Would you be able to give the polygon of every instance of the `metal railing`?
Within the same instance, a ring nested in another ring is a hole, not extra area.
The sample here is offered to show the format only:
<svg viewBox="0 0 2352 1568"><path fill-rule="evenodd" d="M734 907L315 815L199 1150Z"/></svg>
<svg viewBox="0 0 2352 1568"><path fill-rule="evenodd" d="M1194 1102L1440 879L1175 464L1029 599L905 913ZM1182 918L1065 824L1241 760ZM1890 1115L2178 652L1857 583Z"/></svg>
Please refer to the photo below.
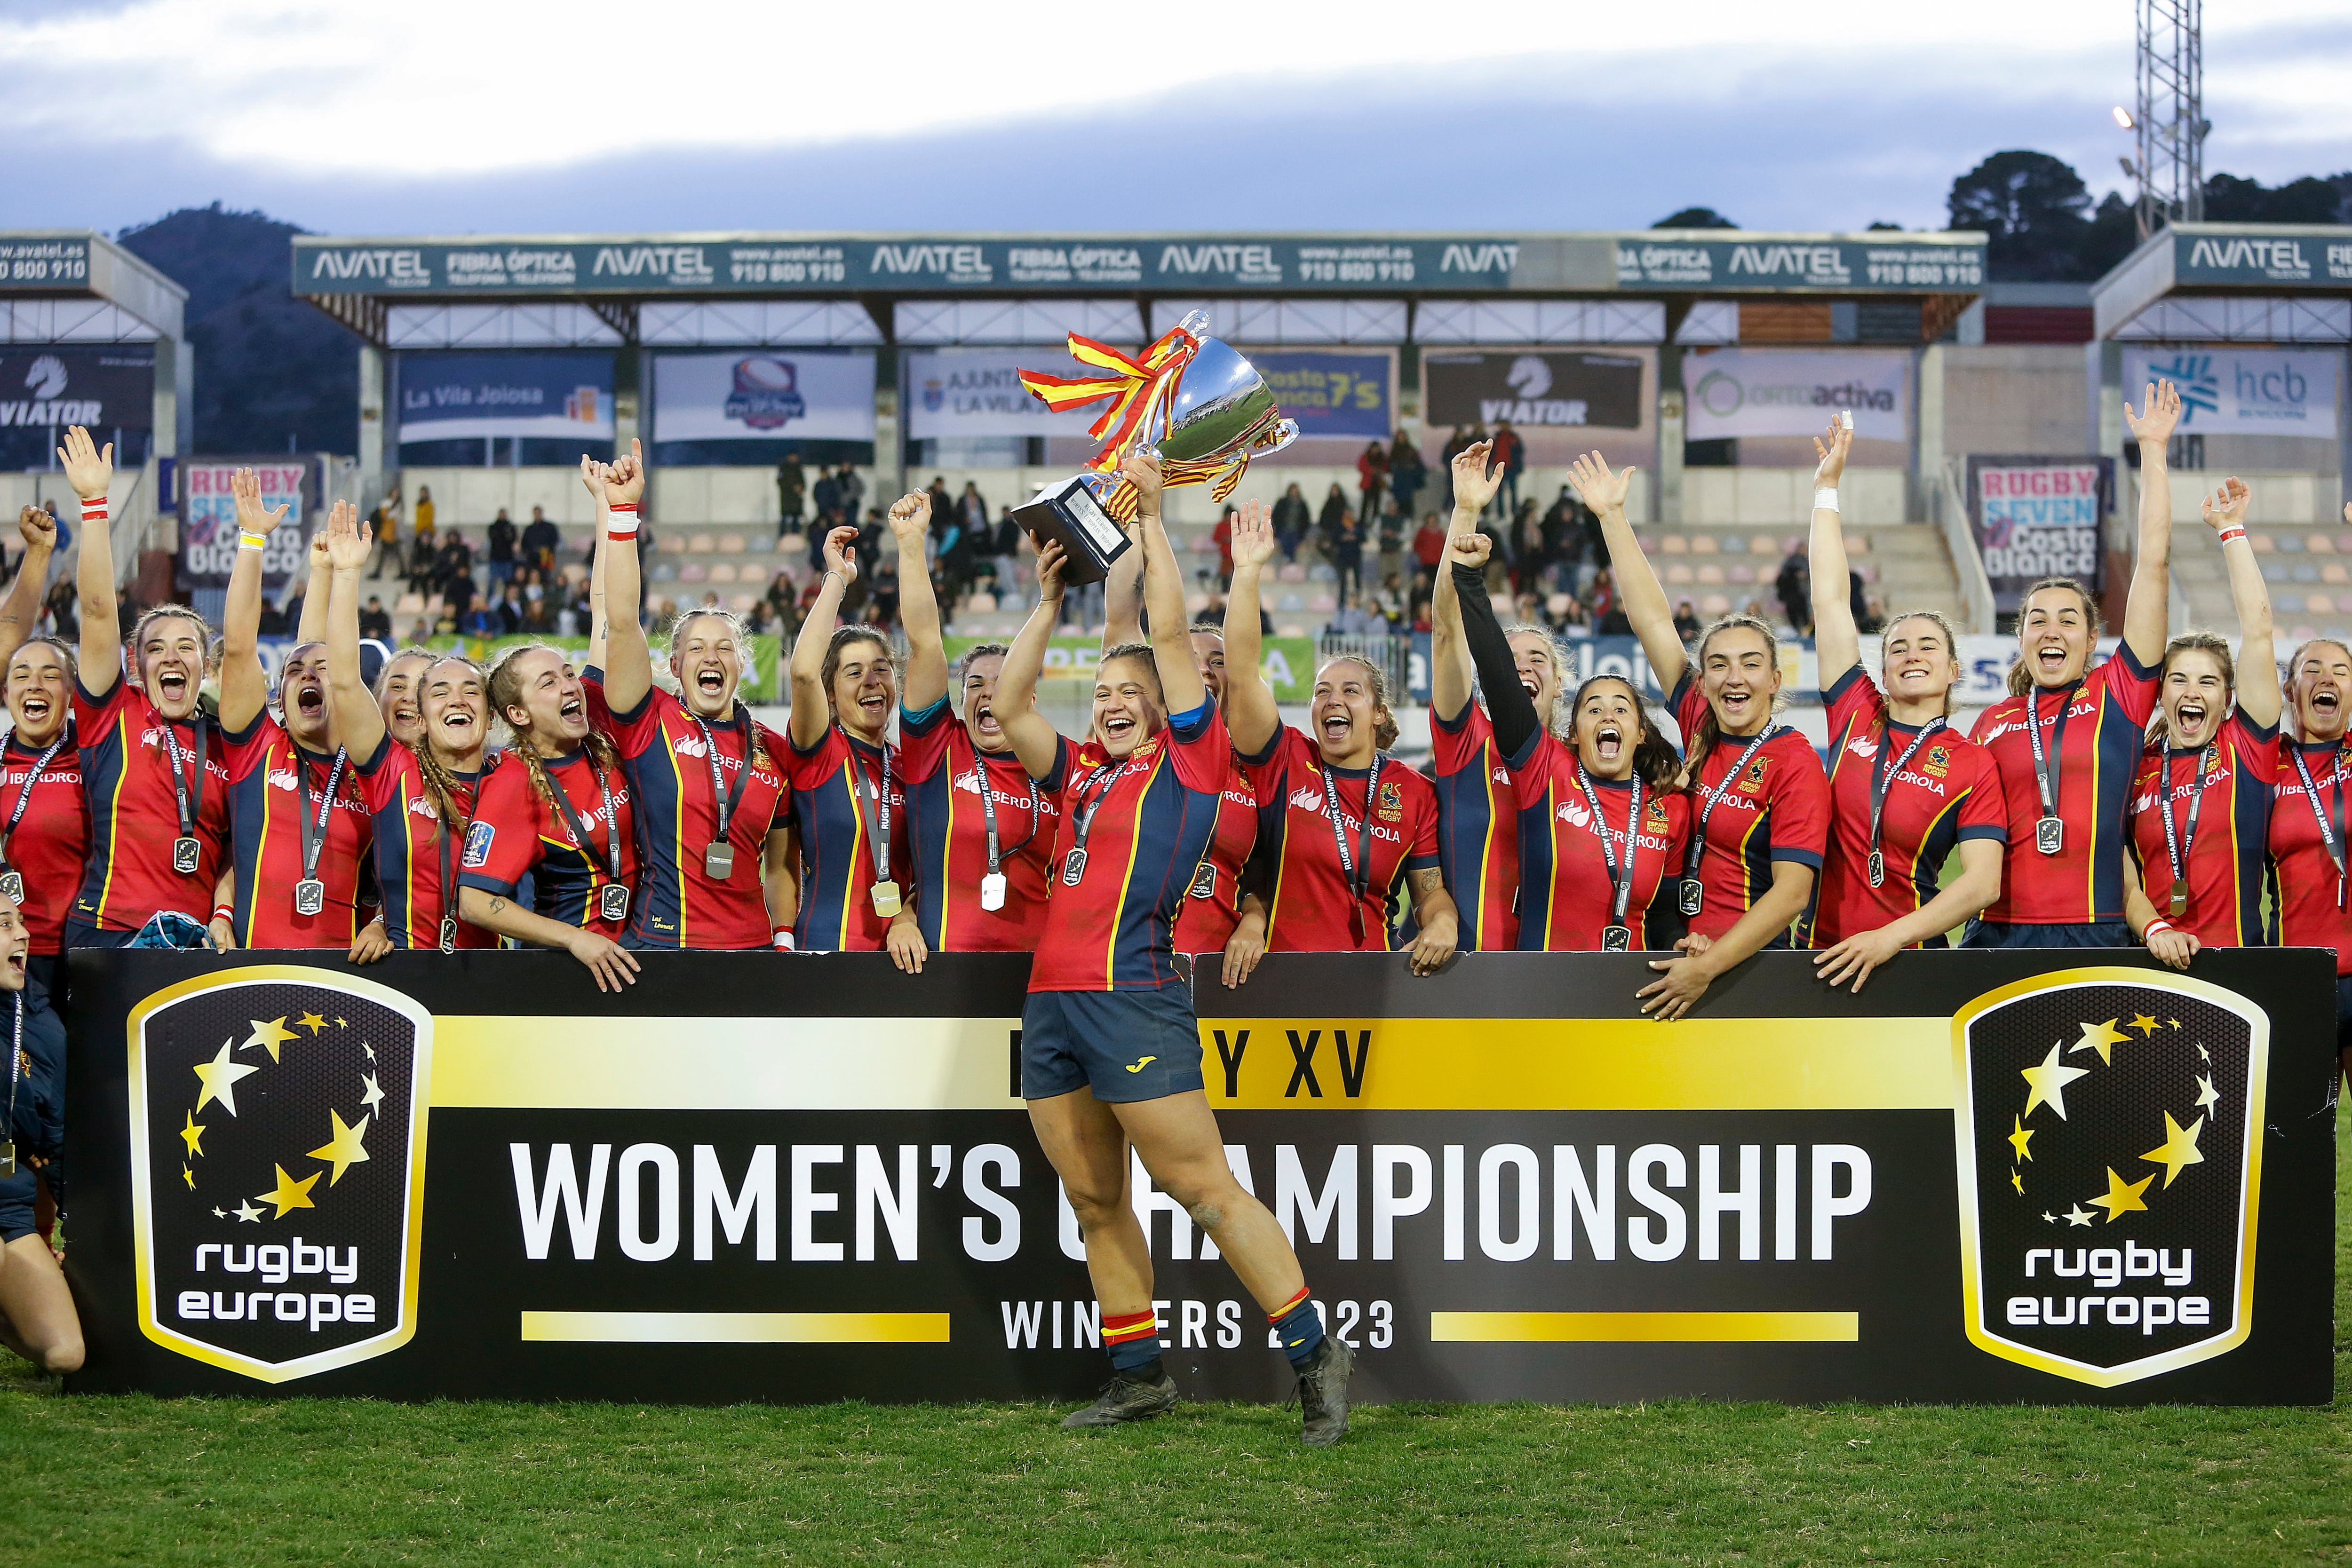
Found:
<svg viewBox="0 0 2352 1568"><path fill-rule="evenodd" d="M1411 664L1412 649L1411 637L1387 634L1361 635L1323 634L1317 639L1318 664L1335 657L1350 656L1364 659L1385 673L1391 708L1402 706L1412 687Z"/></svg>
<svg viewBox="0 0 2352 1568"><path fill-rule="evenodd" d="M1995 601L1988 576L1969 523L1958 461L1948 459L1943 466L1938 506L1933 508L1954 568L1966 622L1961 631L1989 634L1997 631Z"/></svg>

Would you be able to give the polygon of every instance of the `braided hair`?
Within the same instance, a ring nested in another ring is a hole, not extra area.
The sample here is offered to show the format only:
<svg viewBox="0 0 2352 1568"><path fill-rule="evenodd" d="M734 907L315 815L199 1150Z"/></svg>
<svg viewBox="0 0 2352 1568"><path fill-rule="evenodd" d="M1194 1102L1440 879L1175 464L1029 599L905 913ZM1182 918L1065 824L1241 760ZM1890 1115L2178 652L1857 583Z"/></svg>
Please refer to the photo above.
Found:
<svg viewBox="0 0 2352 1568"><path fill-rule="evenodd" d="M457 804L461 787L454 772L439 758L433 746L428 728L422 744L412 750L426 789L435 804L436 813L447 830L462 830L469 815ZM454 652L437 656L421 649L404 649L400 657L412 653L425 653L431 661L417 682L420 689L434 669L446 663L457 664L484 680L487 706L488 684L480 665L465 654ZM421 717L422 698L418 704Z"/></svg>
<svg viewBox="0 0 2352 1568"><path fill-rule="evenodd" d="M547 652L565 660L562 651L539 642L514 646L501 656L488 674L487 696L490 706L507 728L512 743L511 750L521 758L535 789L552 805L557 798L542 758L534 748L529 727L515 725L509 709L524 706L520 661L535 653ZM620 758L610 739L592 725L583 739L583 747L599 769L619 769Z"/></svg>

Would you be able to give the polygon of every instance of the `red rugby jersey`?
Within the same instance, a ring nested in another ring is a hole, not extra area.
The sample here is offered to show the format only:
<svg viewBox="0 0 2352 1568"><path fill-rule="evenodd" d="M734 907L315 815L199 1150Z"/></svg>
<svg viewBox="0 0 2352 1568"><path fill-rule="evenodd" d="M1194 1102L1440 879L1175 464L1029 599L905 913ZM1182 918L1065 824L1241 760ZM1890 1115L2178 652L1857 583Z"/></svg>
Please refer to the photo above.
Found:
<svg viewBox="0 0 2352 1568"><path fill-rule="evenodd" d="M914 902L919 927L931 951L1034 951L1045 925L1049 869L1059 822L1060 804L1043 786L1034 784L1012 750L983 755L973 746L968 730L945 697L922 713L901 710L898 765L904 772L919 897ZM987 872L987 817L981 791L985 786L994 805L1005 894L1002 908L982 909L981 883Z"/></svg>
<svg viewBox="0 0 2352 1568"><path fill-rule="evenodd" d="M1602 816L1596 821L1580 779L1582 772L1576 753L1549 732L1537 733L1526 759L1511 767L1519 841L1517 856L1522 901L1516 936L1518 946L1528 950L1601 951L1604 928L1613 921L1615 886L1601 838L1605 831L1622 869L1633 781L1590 779ZM1641 829L1635 833L1626 920L1635 949L1670 946L1664 926L1675 923L1675 893L1689 829L1689 796L1644 788ZM1649 935L1654 912L1658 917L1659 934Z"/></svg>
<svg viewBox="0 0 2352 1568"><path fill-rule="evenodd" d="M782 737L748 719L699 726L679 697L655 685L631 714L613 713L602 680L593 674L585 681L593 722L613 738L628 776L642 857L630 917L634 942L647 947L742 950L769 947L772 936L762 878L762 851L769 833L789 822L790 791L782 771L788 749ZM718 809L704 728L708 729L728 789L743 775L754 728L766 758L743 779L728 831L734 855L724 883L709 876L705 852L717 837Z"/></svg>
<svg viewBox="0 0 2352 1568"><path fill-rule="evenodd" d="M348 948L362 924L357 909L362 866L373 846L373 821L353 768L347 760L337 777L333 754L318 755L300 749L275 716L265 709L250 727L224 736L231 777L231 822L235 857L233 927L239 946L250 948ZM323 885L323 906L315 916L297 913L295 890L303 874L303 818L306 810L314 828L331 779L334 789L314 873Z"/></svg>
<svg viewBox="0 0 2352 1568"><path fill-rule="evenodd" d="M1714 938L1726 934L1771 886L1773 862L1792 862L1820 871L1826 850L1830 813L1828 781L1818 755L1801 733L1787 728L1762 743L1709 813L1708 796L1738 764L1754 737L1719 737L1701 767L1691 796L1692 832L1706 815L1699 875L1703 884L1702 913L1687 921L1690 932ZM1685 737L1695 733L1708 706L1692 673L1686 670L1673 694L1677 720Z"/></svg>
<svg viewBox="0 0 2352 1568"><path fill-rule="evenodd" d="M103 930L136 932L158 911L173 910L202 922L208 918L221 869L227 862L230 779L223 741L212 722L202 717L171 726L177 736L185 779L193 781L194 769L184 761L201 740L207 758L194 835L201 844L197 870L186 876L174 872L172 851L180 825L165 721L145 695L117 673L105 692L93 694L77 680L73 695L73 714L90 829L89 853L69 919Z"/></svg>
<svg viewBox="0 0 2352 1568"><path fill-rule="evenodd" d="M1891 721L1885 698L1874 681L1857 664L1822 695L1828 713L1831 832L1807 929L1811 946L1825 948L1861 932L1875 930L1915 912L1937 896L1943 865L1959 841L1979 838L2005 843L2007 807L1995 766L1983 749L1947 725L1913 747L1920 729ZM1876 779L1909 750L1909 761L1886 782L1879 844L1885 878L1877 889L1868 883L1872 798Z"/></svg>
<svg viewBox="0 0 2352 1568"><path fill-rule="evenodd" d="M533 879L535 913L565 925L588 928L618 941L626 923L604 920L599 913L602 889L615 880L634 887L639 862L628 780L619 768L604 769L601 789L596 768L584 749L541 760L553 786L563 790L589 841L583 850L561 808L537 788L526 759L516 756L490 771L482 782L460 863L459 884L510 898L525 873ZM609 789L619 839L620 877L611 877L604 790Z"/></svg>
<svg viewBox="0 0 2352 1568"><path fill-rule="evenodd" d="M68 730L66 740L34 779L33 768L47 747L27 747L12 734L0 754L0 829L24 801L17 826L5 843L5 862L23 878L24 896L20 908L30 937L29 951L39 956L61 952L63 927L81 883L89 846L89 811L83 791L79 756Z"/></svg>
<svg viewBox="0 0 2352 1568"><path fill-rule="evenodd" d="M1340 859L1324 785L1326 771L1331 779L1350 857L1364 853L1369 770L1327 766L1312 739L1285 724L1261 757L1243 759L1262 802L1268 840L1264 852L1275 857L1275 880L1269 897L1268 944L1269 951L1379 951L1389 949L1388 901L1402 873L1440 867L1436 790L1427 777L1389 759L1379 769L1378 799L1370 803L1369 873L1360 896L1351 890ZM1350 907L1361 911L1361 940L1351 927Z"/></svg>
<svg viewBox="0 0 2352 1568"><path fill-rule="evenodd" d="M2036 849L2035 824L2042 814L2026 715L2029 697L2010 696L1982 710L1970 737L1993 758L2005 800L2008 834L2001 894L1980 918L1993 924L2081 924L2123 919L2122 857L2128 834L2125 818L2148 721L2156 706L2158 674L2141 666L2125 643L2065 695L2066 728L2056 763L2060 768L2058 815L2064 823L2061 853L2044 856ZM2035 688L2031 695L2047 747L2062 706L2058 690Z"/></svg>
<svg viewBox="0 0 2352 1568"><path fill-rule="evenodd" d="M868 831L881 831L877 796L885 787L884 750L850 737L836 722L807 753L790 744L784 753L793 818L798 829L803 870L795 941L803 951L877 951L882 949L892 917L876 914L872 901L875 848ZM891 747L887 789L891 802L888 851L889 879L898 883L902 904L918 901L903 766L896 747Z"/></svg>
<svg viewBox="0 0 2352 1568"><path fill-rule="evenodd" d="M1175 951L1190 954L1222 953L1238 923L1243 875L1257 841L1260 810L1258 797L1244 766L1233 759L1221 798L1215 830L1208 852L1196 869L1177 922L1174 936Z"/></svg>
<svg viewBox="0 0 2352 1568"><path fill-rule="evenodd" d="M1030 991L1152 989L1188 983L1174 963L1172 936L1176 916L1218 825L1222 795L1232 761L1232 743L1213 702L1204 702L1138 746L1124 763L1113 763L1092 740L1076 747L1063 740L1054 767L1039 786L1053 792L1061 809L1046 923L1031 970ZM1082 872L1076 886L1066 875L1082 820L1089 824Z"/></svg>
<svg viewBox="0 0 2352 1568"><path fill-rule="evenodd" d="M2317 808L2327 812L2337 854L2346 853L2347 797L2352 795L2352 751L2343 740L2307 744L2283 741L2273 778L2273 807L2269 819L2267 842L2275 874L2279 937L2283 946L2329 947L2336 952L2338 976L2352 975L2352 904L2320 829L2311 796L2306 792L2294 755L2298 751L2318 791Z"/></svg>
<svg viewBox="0 0 2352 1568"><path fill-rule="evenodd" d="M2131 841L2144 887L2158 915L2210 946L2260 946L2265 939L2262 914L2262 879L2267 862L2269 821L2281 757L2278 727L2259 727L2235 708L2224 720L2212 745L2196 834L2187 847L2189 897L2185 914L2176 916L2168 909L2174 878L2159 801L2160 789L2170 788L2174 835L2185 834L2202 751L2174 753L2168 766L2161 741L2147 746L2131 791Z"/></svg>
<svg viewBox="0 0 2352 1568"><path fill-rule="evenodd" d="M1446 884L1460 910L1461 950L1507 950L1517 946L1521 873L1517 803L1511 770L1495 744L1491 718L1475 699L1449 722L1432 708L1433 776L1436 789L1440 856Z"/></svg>
<svg viewBox="0 0 2352 1568"><path fill-rule="evenodd" d="M437 950L440 920L444 912L443 851L446 841L450 883L456 883L466 829L446 830L414 751L385 733L373 755L358 765L362 791L373 815L374 864L387 936L398 949ZM469 819L475 809L481 779L499 762L502 754L490 758L483 773L454 775L453 802ZM497 947L498 936L460 919L455 943L460 950Z"/></svg>

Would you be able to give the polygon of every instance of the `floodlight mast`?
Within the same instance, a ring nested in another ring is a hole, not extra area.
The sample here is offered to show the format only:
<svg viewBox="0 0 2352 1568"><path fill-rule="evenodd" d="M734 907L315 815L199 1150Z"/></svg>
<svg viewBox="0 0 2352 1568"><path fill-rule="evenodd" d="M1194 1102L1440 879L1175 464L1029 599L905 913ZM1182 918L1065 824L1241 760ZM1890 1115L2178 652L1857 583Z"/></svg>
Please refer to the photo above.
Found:
<svg viewBox="0 0 2352 1568"><path fill-rule="evenodd" d="M2136 214L2138 237L2142 240L2171 222L2201 220L2203 214L2202 146L2210 125L2201 113L2201 0L2136 0L2136 111L2132 117L2137 148L2135 171L2140 185Z"/></svg>

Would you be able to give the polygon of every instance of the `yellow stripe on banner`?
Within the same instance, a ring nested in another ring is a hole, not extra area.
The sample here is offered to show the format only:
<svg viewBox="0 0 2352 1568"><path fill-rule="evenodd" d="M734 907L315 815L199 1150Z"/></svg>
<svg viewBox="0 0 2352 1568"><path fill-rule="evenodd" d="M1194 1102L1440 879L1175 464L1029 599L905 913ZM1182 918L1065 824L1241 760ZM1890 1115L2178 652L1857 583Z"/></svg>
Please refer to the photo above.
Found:
<svg viewBox="0 0 2352 1568"><path fill-rule="evenodd" d="M1846 1312L1432 1312L1430 1339L1439 1343L1526 1343L1859 1342L1859 1313Z"/></svg>
<svg viewBox="0 0 2352 1568"><path fill-rule="evenodd" d="M655 1343L945 1343L950 1342L949 1312L663 1312L525 1311L520 1313L520 1339L525 1342L582 1342Z"/></svg>

